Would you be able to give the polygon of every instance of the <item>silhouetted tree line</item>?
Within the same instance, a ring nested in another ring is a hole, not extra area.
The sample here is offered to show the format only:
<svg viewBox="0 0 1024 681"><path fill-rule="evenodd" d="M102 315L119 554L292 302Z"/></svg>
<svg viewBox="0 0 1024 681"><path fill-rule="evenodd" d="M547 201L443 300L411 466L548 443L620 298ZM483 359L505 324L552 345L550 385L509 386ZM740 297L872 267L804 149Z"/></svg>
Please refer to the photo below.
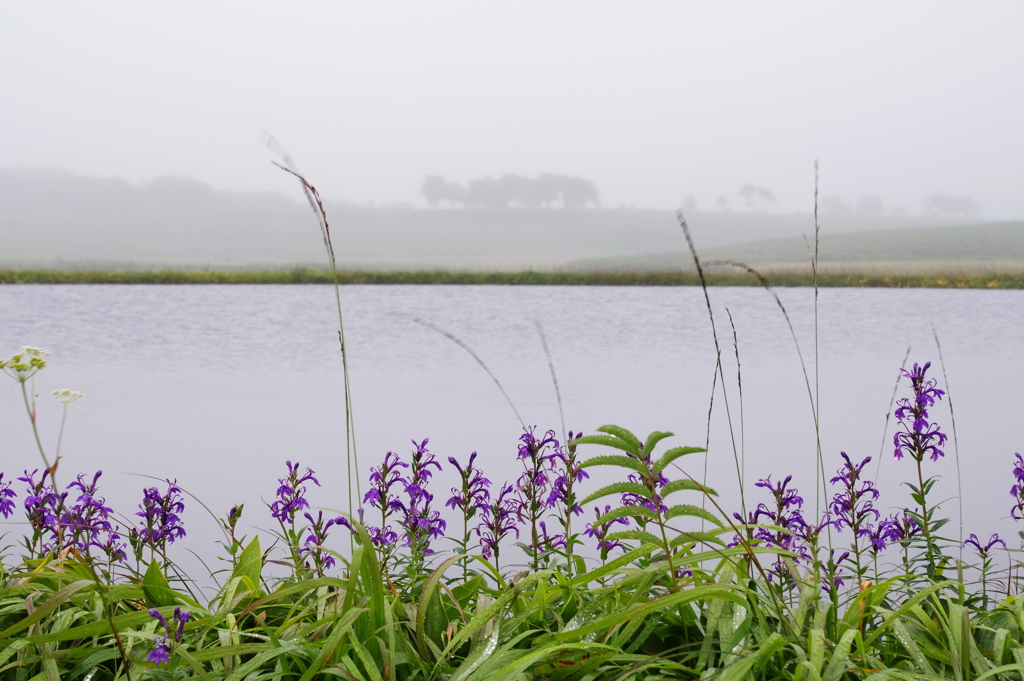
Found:
<svg viewBox="0 0 1024 681"><path fill-rule="evenodd" d="M518 207L537 208L544 207L583 208L589 205L599 205L599 195L596 185L590 180L562 175L544 173L534 179L513 174L506 174L496 179L489 177L473 179L464 187L460 184L446 181L442 176L428 175L424 179L420 192L432 207L437 207L445 203L452 206L487 208L501 208Z"/></svg>

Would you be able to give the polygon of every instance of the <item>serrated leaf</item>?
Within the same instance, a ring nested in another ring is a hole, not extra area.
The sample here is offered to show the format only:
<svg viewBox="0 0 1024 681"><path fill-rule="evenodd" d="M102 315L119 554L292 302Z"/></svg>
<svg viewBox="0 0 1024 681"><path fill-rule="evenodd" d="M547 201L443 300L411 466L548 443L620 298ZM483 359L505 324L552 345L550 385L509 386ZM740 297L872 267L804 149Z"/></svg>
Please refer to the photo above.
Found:
<svg viewBox="0 0 1024 681"><path fill-rule="evenodd" d="M607 433L623 440L636 450L634 453L638 455L641 447L641 441L630 431L617 425L608 424L597 428L597 431Z"/></svg>
<svg viewBox="0 0 1024 681"><path fill-rule="evenodd" d="M647 476L649 472L644 464L637 459L631 457L618 455L603 455L588 459L580 464L579 468L606 465L618 466L631 469L643 476Z"/></svg>
<svg viewBox="0 0 1024 681"><path fill-rule="evenodd" d="M149 565L143 577L143 590L148 607L171 606L176 604L176 594L170 587L166 578L161 570L157 561L153 560Z"/></svg>
<svg viewBox="0 0 1024 681"><path fill-rule="evenodd" d="M663 540L649 532L638 530L627 530L625 531L617 532L607 535L605 540L612 540L627 539L641 541L651 543L661 547L665 546Z"/></svg>
<svg viewBox="0 0 1024 681"><path fill-rule="evenodd" d="M646 519L656 521L658 516L651 510L644 506L621 506L598 516L594 523L595 527L621 518L642 516Z"/></svg>
<svg viewBox="0 0 1024 681"><path fill-rule="evenodd" d="M694 447L675 447L667 451L657 460L653 466L653 472L656 474L661 472L671 463L681 457L689 454L696 453L705 452L705 449Z"/></svg>
<svg viewBox="0 0 1024 681"><path fill-rule="evenodd" d="M689 504L682 504L671 506L665 514L665 518L669 519L681 516L692 516L701 518L710 522L722 528L722 522L713 514L705 509Z"/></svg>
<svg viewBox="0 0 1024 681"><path fill-rule="evenodd" d="M663 498L675 492L688 490L701 492L710 496L717 496L717 492L710 488L688 479L683 480L678 480L670 482L662 488L659 492Z"/></svg>
<svg viewBox="0 0 1024 681"><path fill-rule="evenodd" d="M240 577L245 578L250 582L245 586L254 591L260 588L261 581L261 573L263 565L263 558L258 535L244 548L232 573L232 577Z"/></svg>
<svg viewBox="0 0 1024 681"><path fill-rule="evenodd" d="M591 435L579 438L574 441L577 444L597 444L614 448L621 450L639 457L639 450L635 447L625 440L609 435Z"/></svg>
<svg viewBox="0 0 1024 681"><path fill-rule="evenodd" d="M648 436L643 444L642 451L646 458L650 458L651 454L657 443L666 438L673 436L674 434L670 432L658 431L653 431Z"/></svg>
<svg viewBox="0 0 1024 681"><path fill-rule="evenodd" d="M623 494L625 493L636 494L644 498L649 498L649 491L643 486L637 483L625 482L621 482L608 485L596 491L579 503L582 505L587 505L595 500L611 494Z"/></svg>

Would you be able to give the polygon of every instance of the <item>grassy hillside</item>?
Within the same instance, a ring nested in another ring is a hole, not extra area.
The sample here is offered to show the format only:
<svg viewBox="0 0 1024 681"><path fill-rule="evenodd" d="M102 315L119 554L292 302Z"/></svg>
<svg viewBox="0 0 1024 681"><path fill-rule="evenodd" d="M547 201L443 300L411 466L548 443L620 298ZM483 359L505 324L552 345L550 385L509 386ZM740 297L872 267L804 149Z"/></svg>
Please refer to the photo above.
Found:
<svg viewBox="0 0 1024 681"><path fill-rule="evenodd" d="M1018 271L1024 268L1024 220L956 226L886 230L838 234L825 231L820 235L819 256L823 269L829 271L906 273L925 272L949 272ZM788 237L700 249L701 257L706 260L735 260L761 267L793 269L785 266L809 263L809 244L803 237ZM679 249L668 251L628 256L577 259L566 266L572 270L627 270L654 271L693 268L689 252Z"/></svg>
<svg viewBox="0 0 1024 681"><path fill-rule="evenodd" d="M80 177L60 171L0 171L0 266L94 269L126 268L290 266L323 261L322 244L314 219L297 190L293 194L220 192L191 179L161 178L139 188L119 180ZM570 261L586 258L613 258L685 250L685 242L672 210L597 209L423 210L361 207L341 202L326 203L339 261L346 267L364 269L429 269L508 270L560 268ZM687 217L696 243L702 251L754 241L795 239L814 230L811 216L697 211ZM917 229L938 224L935 219L830 217L827 228L834 231Z"/></svg>

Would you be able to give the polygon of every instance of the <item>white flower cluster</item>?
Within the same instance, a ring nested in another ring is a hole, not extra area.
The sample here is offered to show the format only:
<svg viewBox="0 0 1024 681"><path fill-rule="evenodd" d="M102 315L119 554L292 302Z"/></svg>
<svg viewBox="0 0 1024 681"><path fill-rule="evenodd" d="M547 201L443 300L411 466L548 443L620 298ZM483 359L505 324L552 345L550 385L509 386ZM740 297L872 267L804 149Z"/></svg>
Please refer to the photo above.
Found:
<svg viewBox="0 0 1024 681"><path fill-rule="evenodd" d="M52 394L58 399L58 401L66 405L80 398L85 396L85 393L67 388L54 390Z"/></svg>
<svg viewBox="0 0 1024 681"><path fill-rule="evenodd" d="M8 360L0 359L0 369L20 383L24 383L36 373L47 365L45 358L51 354L49 351L39 348L24 346Z"/></svg>

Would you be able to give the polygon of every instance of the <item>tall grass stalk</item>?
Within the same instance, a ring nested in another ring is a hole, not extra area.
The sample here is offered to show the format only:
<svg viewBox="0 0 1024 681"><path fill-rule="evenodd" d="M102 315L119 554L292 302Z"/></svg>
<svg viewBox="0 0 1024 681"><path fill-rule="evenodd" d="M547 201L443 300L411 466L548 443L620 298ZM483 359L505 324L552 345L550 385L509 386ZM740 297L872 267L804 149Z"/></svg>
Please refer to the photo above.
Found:
<svg viewBox="0 0 1024 681"><path fill-rule="evenodd" d="M321 197L316 189L297 168L293 160L286 150L271 136L267 136L266 145L281 158L283 163L272 161L273 165L290 174L299 180L304 194L317 219L328 258L335 296L336 309L339 323L338 337L342 361L345 410L345 421L347 488L348 510L351 516L355 512L357 500L361 501L362 497L360 480L361 476L357 450L348 361L336 257L326 213ZM355 499L353 499L353 480L355 484Z"/></svg>
<svg viewBox="0 0 1024 681"><path fill-rule="evenodd" d="M745 499L745 483L733 426L722 362L722 354L704 272L704 267L695 247L687 222L681 209L676 212L677 220L681 227L699 277L710 321L716 357L715 373L722 384L722 392L737 478L741 507L741 511L745 518L747 513Z"/></svg>

